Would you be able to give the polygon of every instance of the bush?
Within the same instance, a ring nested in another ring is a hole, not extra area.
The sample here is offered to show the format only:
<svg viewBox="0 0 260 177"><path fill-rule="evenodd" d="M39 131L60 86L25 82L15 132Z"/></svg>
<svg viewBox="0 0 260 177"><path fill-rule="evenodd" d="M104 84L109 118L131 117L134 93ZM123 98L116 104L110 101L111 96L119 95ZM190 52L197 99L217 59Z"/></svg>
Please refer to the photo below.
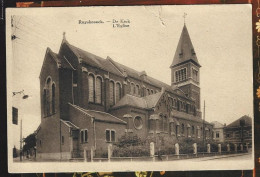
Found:
<svg viewBox="0 0 260 177"><path fill-rule="evenodd" d="M180 150L180 154L188 154L193 153L193 144L196 142L192 139L190 138L186 138L181 142L179 144Z"/></svg>
<svg viewBox="0 0 260 177"><path fill-rule="evenodd" d="M149 147L145 147L145 146L140 145L138 146L127 146L123 148L121 147L115 147L113 150L113 156L116 157L134 157L149 156L150 154L150 152Z"/></svg>

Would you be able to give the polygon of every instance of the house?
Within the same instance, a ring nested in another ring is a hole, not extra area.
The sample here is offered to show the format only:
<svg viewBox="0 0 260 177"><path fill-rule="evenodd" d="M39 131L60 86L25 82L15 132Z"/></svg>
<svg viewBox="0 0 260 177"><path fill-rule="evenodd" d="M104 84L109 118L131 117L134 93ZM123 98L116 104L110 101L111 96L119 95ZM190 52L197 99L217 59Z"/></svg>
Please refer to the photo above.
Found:
<svg viewBox="0 0 260 177"><path fill-rule="evenodd" d="M217 121L214 121L210 123L213 124L213 140L217 142L223 143L225 141L224 136L224 125Z"/></svg>
<svg viewBox="0 0 260 177"><path fill-rule="evenodd" d="M37 133L37 154L38 158L49 159L62 159L79 158L84 156L84 153L89 159L91 150L100 155L106 152L108 145L118 141L119 138L126 134L132 135L136 135L143 140L158 135L163 136L176 143L181 141L186 138L191 138L197 141L201 141L204 133L206 139L212 139L212 135L213 125L201 119L200 99L200 66L186 26L184 25L176 51L171 66L171 86L147 75L145 71L137 71L117 62L109 57L105 59L78 48L66 41L65 33L58 53L53 52L50 48L47 48L40 75L41 115L41 123Z"/></svg>
<svg viewBox="0 0 260 177"><path fill-rule="evenodd" d="M224 126L224 130L225 142L235 144L239 147L242 145L244 146L249 145L247 146L252 147L252 118L246 115L243 116L231 123L225 127Z"/></svg>

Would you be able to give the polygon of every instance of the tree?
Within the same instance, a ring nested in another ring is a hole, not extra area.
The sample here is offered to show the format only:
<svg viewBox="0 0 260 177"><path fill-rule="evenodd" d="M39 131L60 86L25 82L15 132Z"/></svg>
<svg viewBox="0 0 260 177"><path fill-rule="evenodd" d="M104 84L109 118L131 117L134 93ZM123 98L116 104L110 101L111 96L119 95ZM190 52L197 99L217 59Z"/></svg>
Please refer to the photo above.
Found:
<svg viewBox="0 0 260 177"><path fill-rule="evenodd" d="M24 139L25 146L24 144L23 148L23 152L24 151L30 150L30 149L35 147L36 145L36 135L37 134L33 133L29 135Z"/></svg>

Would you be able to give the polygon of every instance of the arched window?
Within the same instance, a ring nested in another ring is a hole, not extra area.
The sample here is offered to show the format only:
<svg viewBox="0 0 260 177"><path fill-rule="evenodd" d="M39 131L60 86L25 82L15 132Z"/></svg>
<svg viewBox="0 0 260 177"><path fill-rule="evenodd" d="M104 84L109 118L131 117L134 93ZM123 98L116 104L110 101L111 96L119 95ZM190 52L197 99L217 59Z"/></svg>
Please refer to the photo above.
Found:
<svg viewBox="0 0 260 177"><path fill-rule="evenodd" d="M47 114L47 91L48 90L44 89L43 98L43 104L44 116L48 115Z"/></svg>
<svg viewBox="0 0 260 177"><path fill-rule="evenodd" d="M88 77L89 91L89 102L94 102L94 76L93 75L89 75Z"/></svg>
<svg viewBox="0 0 260 177"><path fill-rule="evenodd" d="M95 102L99 104L101 104L102 100L102 79L99 77L97 77L96 79L96 83L95 98Z"/></svg>
<svg viewBox="0 0 260 177"><path fill-rule="evenodd" d="M114 91L115 92L114 86L114 82L112 81L110 81L109 84L110 96L110 100L109 98L110 102L110 105L114 105L115 103L115 97L114 99L115 95Z"/></svg>
<svg viewBox="0 0 260 177"><path fill-rule="evenodd" d="M118 83L116 83L116 102L118 102L121 98L121 85Z"/></svg>
<svg viewBox="0 0 260 177"><path fill-rule="evenodd" d="M195 129L193 125L192 127L192 135L196 134L195 133Z"/></svg>
<svg viewBox="0 0 260 177"><path fill-rule="evenodd" d="M146 93L147 96L150 95L150 91L151 90L147 89L147 95Z"/></svg>
<svg viewBox="0 0 260 177"><path fill-rule="evenodd" d="M185 130L184 125L183 123L181 129L181 134L183 135Z"/></svg>
<svg viewBox="0 0 260 177"><path fill-rule="evenodd" d="M51 94L51 78L48 78L46 85L46 109L47 115L48 117L51 113L51 97L52 99Z"/></svg>
<svg viewBox="0 0 260 177"><path fill-rule="evenodd" d="M131 83L130 86L130 93L133 94L134 94L135 90L135 86L134 83Z"/></svg>
<svg viewBox="0 0 260 177"><path fill-rule="evenodd" d="M53 115L56 111L55 110L55 85L53 82L52 87L52 113Z"/></svg>
<svg viewBox="0 0 260 177"><path fill-rule="evenodd" d="M139 96L140 96L140 92L139 88L140 90L139 85L136 85L136 90L135 88L136 92L136 95Z"/></svg>

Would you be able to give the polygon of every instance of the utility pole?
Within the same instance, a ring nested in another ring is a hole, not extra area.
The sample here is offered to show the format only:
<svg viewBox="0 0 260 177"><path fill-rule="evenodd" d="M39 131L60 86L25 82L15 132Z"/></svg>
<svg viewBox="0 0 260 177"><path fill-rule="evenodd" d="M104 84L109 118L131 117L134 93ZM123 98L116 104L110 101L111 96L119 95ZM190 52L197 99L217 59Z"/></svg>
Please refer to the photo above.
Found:
<svg viewBox="0 0 260 177"><path fill-rule="evenodd" d="M203 147L205 147L205 101L204 99L204 104L203 117Z"/></svg>
<svg viewBox="0 0 260 177"><path fill-rule="evenodd" d="M22 133L22 120L21 118L20 125L20 161L22 161L23 147L22 142L23 144Z"/></svg>

